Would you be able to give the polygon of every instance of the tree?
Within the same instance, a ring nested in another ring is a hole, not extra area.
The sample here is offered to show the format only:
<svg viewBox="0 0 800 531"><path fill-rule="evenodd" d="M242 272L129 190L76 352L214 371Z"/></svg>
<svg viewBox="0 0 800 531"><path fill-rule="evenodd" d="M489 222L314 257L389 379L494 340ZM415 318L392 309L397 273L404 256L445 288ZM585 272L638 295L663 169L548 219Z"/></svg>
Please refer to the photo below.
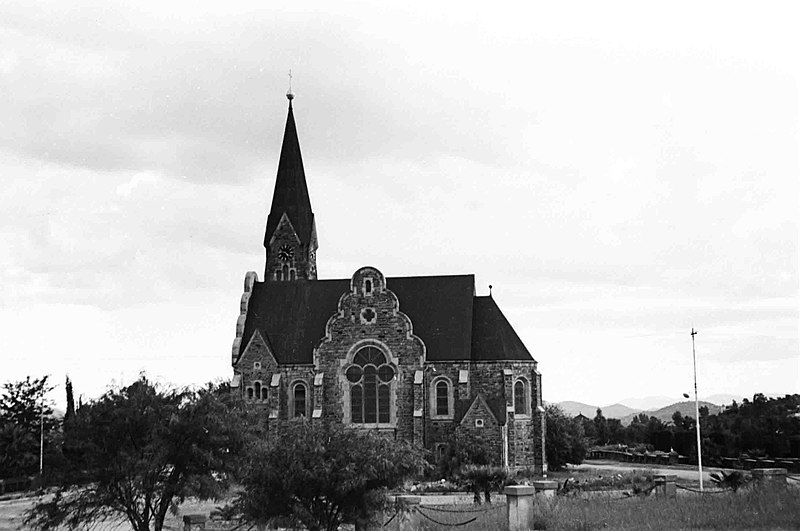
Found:
<svg viewBox="0 0 800 531"><path fill-rule="evenodd" d="M311 531L334 531L343 523L366 522L374 512L386 504L386 489L396 487L408 477L420 473L426 465L421 451L406 441L394 440L374 432L346 428L339 424L320 425L299 419L288 422L279 433L258 444L248 452L250 457L241 481L244 490L234 503L244 522L264 524L281 517L300 523Z"/></svg>
<svg viewBox="0 0 800 531"><path fill-rule="evenodd" d="M227 488L227 478L235 464L232 458L245 442L236 414L223 402L224 390L211 386L198 392L162 390L142 376L126 388L109 391L99 399L82 406L71 421L64 443L65 452L69 459L70 472L51 498L40 500L26 515L25 524L45 531L63 526L70 529L85 528L99 521L128 521L135 531L160 531L168 510L191 495L203 499L213 498Z"/></svg>
<svg viewBox="0 0 800 531"><path fill-rule="evenodd" d="M485 466L499 464L497 452L491 442L481 436L471 433L464 433L457 431L448 439L446 448L436 464L436 475L440 478L455 479L463 467L469 465Z"/></svg>
<svg viewBox="0 0 800 531"><path fill-rule="evenodd" d="M483 493L486 503L491 503L491 490L501 490L508 476L508 472L504 467L483 465L465 465L460 472L460 480L474 495L473 500L475 504L481 504L481 493Z"/></svg>
<svg viewBox="0 0 800 531"><path fill-rule="evenodd" d="M601 408L597 408L596 415L593 420L593 423L595 427L596 436L596 440L597 444L603 445L608 443L609 437L608 429L606 419L603 415Z"/></svg>
<svg viewBox="0 0 800 531"><path fill-rule="evenodd" d="M567 463L580 464L585 457L587 447L582 424L579 420L569 418L557 405L548 405L545 410L546 426L546 456L549 470L557 471L562 469Z"/></svg>
<svg viewBox="0 0 800 531"><path fill-rule="evenodd" d="M0 477L4 478L33 475L39 470L40 434L44 435L44 451L45 465L57 460L58 445L53 443L58 434L59 420L53 417L52 403L44 397L53 388L48 381L48 376L32 379L29 375L24 381L3 383L0 393Z"/></svg>
<svg viewBox="0 0 800 531"><path fill-rule="evenodd" d="M64 417L64 423L68 422L75 414L75 407L73 391L72 383L69 377L70 376L66 376L65 388L66 394L66 402L67 408Z"/></svg>

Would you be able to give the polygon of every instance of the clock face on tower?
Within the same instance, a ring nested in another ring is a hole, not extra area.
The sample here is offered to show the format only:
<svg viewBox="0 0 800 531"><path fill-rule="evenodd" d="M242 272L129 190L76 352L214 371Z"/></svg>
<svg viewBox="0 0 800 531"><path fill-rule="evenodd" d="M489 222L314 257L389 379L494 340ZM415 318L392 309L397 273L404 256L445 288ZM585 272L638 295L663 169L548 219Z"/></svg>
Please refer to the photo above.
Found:
<svg viewBox="0 0 800 531"><path fill-rule="evenodd" d="M279 249L278 254L278 258L282 261L289 261L293 258L294 254L294 250L292 246L288 245L282 245Z"/></svg>

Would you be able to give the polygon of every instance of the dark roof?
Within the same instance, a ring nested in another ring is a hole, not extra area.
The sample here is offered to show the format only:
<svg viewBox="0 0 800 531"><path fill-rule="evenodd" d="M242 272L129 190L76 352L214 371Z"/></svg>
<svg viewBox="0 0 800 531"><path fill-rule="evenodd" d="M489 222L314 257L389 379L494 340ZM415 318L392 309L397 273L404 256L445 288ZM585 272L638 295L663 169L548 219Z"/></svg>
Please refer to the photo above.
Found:
<svg viewBox="0 0 800 531"><path fill-rule="evenodd" d="M288 114L279 161L275 187L270 212L268 216L265 235L265 247L269 247L269 241L278 225L284 212L286 213L302 243L308 244L311 238L314 218L311 206L292 107L290 99Z"/></svg>
<svg viewBox="0 0 800 531"><path fill-rule="evenodd" d="M532 360L531 355L511 325L501 311L491 296L474 297L472 321L472 361L497 360Z"/></svg>
<svg viewBox="0 0 800 531"><path fill-rule="evenodd" d="M389 278L386 281L387 288L397 295L401 311L411 319L413 331L426 344L428 361L488 360L533 360L491 297L474 297L474 275L455 275L451 276L408 277ZM272 348L277 361L281 363L313 363L313 349L325 335L325 326L328 320L337 310L339 298L350 289L350 279L334 280L299 280L292 282L256 282L249 301L240 353L244 349L257 328Z"/></svg>
<svg viewBox="0 0 800 531"><path fill-rule="evenodd" d="M469 359L472 331L471 319L473 307L474 275L402 277L387 279L387 288L398 296L400 311L406 314L411 320L414 334L420 337L426 345L426 359L430 361L457 360Z"/></svg>
<svg viewBox="0 0 800 531"><path fill-rule="evenodd" d="M336 312L338 301L342 294L349 291L350 280L299 280L291 282L255 282L250 296L240 352L241 353L257 328L273 350L274 355L279 363L313 363L313 349L325 335L325 326L329 318Z"/></svg>

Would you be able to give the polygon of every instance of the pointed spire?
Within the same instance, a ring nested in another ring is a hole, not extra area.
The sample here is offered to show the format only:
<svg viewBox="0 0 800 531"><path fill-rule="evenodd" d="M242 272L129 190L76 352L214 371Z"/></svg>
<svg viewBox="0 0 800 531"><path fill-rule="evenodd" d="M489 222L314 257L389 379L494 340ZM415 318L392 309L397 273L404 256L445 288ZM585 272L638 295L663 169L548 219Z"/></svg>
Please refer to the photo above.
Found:
<svg viewBox="0 0 800 531"><path fill-rule="evenodd" d="M264 243L265 247L269 248L269 241L279 224L281 217L285 212L302 243L307 245L312 241L313 225L313 215L307 186L293 111L292 102L294 96L290 90L287 94L289 105L288 113L278 167L276 182L272 200L271 209L268 217Z"/></svg>

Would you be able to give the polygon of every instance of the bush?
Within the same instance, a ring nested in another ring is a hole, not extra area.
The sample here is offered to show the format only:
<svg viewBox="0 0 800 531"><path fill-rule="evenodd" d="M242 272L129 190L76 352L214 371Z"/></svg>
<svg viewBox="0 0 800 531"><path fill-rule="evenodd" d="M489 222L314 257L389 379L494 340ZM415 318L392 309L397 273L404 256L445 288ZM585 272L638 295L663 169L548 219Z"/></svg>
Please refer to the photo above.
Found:
<svg viewBox="0 0 800 531"><path fill-rule="evenodd" d="M548 405L545 410L546 422L546 454L549 470L556 471L563 469L567 463L580 464L585 457L587 449L582 423L577 420L567 417L557 405Z"/></svg>
<svg viewBox="0 0 800 531"><path fill-rule="evenodd" d="M506 469L502 467L482 466L466 465L460 473L460 479L465 488L474 493L474 503L481 504L481 499L480 494L483 493L486 503L491 503L491 491L500 491L508 477Z"/></svg>

